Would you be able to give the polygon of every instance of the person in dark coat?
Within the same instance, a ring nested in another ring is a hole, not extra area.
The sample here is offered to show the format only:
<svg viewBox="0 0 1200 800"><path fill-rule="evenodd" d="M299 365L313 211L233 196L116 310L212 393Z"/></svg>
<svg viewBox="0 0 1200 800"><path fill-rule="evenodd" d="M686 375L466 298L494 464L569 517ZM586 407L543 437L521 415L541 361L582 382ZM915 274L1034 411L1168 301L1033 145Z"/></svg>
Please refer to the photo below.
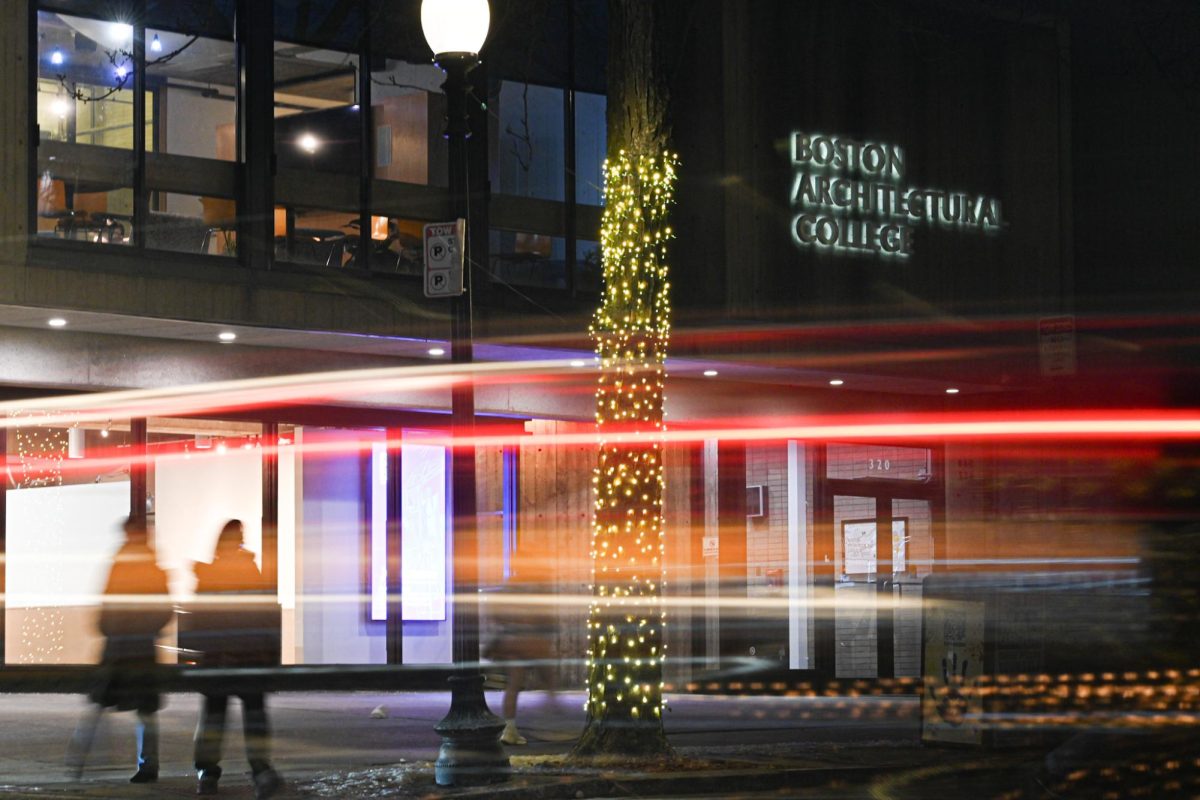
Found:
<svg viewBox="0 0 1200 800"><path fill-rule="evenodd" d="M143 519L131 517L124 523L125 542L115 555L105 588L98 626L106 640L94 687L89 696L95 706L86 713L73 737L68 754L68 765L76 778L80 775L104 708L137 711L138 770L130 779L134 784L157 781L159 769L157 713L160 703L156 664L156 637L172 615L166 573L158 566L155 553L149 544L147 526Z"/></svg>
<svg viewBox="0 0 1200 800"><path fill-rule="evenodd" d="M231 519L221 530L212 563L195 565L197 604L187 623L189 648L200 651L202 665L217 667L256 667L278 663L279 610L270 582L263 577L255 562L253 553L243 548L243 523ZM283 782L269 762L269 725L263 693L234 688L230 691L206 693L196 734L194 758L198 776L198 795L216 795L222 770L219 764L229 697L234 695L241 699L246 751L258 800L274 795Z"/></svg>

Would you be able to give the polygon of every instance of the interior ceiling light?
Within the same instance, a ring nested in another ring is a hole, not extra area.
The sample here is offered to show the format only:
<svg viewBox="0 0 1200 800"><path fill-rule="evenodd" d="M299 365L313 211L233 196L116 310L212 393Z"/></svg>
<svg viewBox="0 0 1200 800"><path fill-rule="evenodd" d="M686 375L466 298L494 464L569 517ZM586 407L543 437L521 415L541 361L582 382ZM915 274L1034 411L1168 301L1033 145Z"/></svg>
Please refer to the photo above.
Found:
<svg viewBox="0 0 1200 800"><path fill-rule="evenodd" d="M445 354L444 348L438 347L433 347L428 349L428 354L432 356L441 356Z"/></svg>
<svg viewBox="0 0 1200 800"><path fill-rule="evenodd" d="M298 139L298 145L301 149L310 154L314 154L320 147L321 143L317 137L311 133L305 133Z"/></svg>
<svg viewBox="0 0 1200 800"><path fill-rule="evenodd" d="M229 343L237 339L237 334L231 331L223 331L218 334L218 339L223 343Z"/></svg>
<svg viewBox="0 0 1200 800"><path fill-rule="evenodd" d="M959 389L951 387L952 388L948 388L944 391L948 394L955 394L959 393Z"/></svg>
<svg viewBox="0 0 1200 800"><path fill-rule="evenodd" d="M60 317L55 317L48 320L47 324L52 327L63 327L67 325L67 319Z"/></svg>
<svg viewBox="0 0 1200 800"><path fill-rule="evenodd" d="M704 370L703 375L707 377L714 377L719 374L717 370L713 369Z"/></svg>
<svg viewBox="0 0 1200 800"><path fill-rule="evenodd" d="M110 23L108 32L111 42L117 45L122 45L131 41L133 34L133 27L131 24L119 22Z"/></svg>
<svg viewBox="0 0 1200 800"><path fill-rule="evenodd" d="M840 379L833 379L829 381L829 385L834 386L841 386L844 384L844 380Z"/></svg>

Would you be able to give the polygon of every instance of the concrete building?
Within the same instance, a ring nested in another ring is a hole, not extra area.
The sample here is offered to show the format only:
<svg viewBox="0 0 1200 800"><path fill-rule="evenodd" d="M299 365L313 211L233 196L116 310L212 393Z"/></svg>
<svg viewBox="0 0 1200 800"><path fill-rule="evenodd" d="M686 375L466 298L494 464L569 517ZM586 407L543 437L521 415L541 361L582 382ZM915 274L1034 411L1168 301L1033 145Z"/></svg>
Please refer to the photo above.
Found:
<svg viewBox="0 0 1200 800"><path fill-rule="evenodd" d="M1115 21L1125 4L1075 5L923 2L677 2L659 34L669 82L674 140L682 162L673 263L677 318L667 395L671 425L699 433L668 451L667 511L673 681L751 660L791 671L864 678L921 675L923 583L949 567L1086 559L1114 585L1137 571L1141 540L1107 518L1119 447L1040 444L1022 452L980 437L786 434L789 425L841 415L989 414L1082 408L1151 409L1183 404L1194 347L1169 336L1192 322L1197 242L1186 202L1197 174L1193 120L1167 100L1178 77L1158 70ZM124 514L147 503L178 596L188 595L188 562L206 557L223 519L240 517L280 588L286 664L449 661L452 608L444 446L450 390L417 378L436 374L450 331L445 301L423 296L421 224L449 216L439 72L430 62L412 3L143 2L126 17L92 0L9 2L0 21L4 191L0 198L0 320L6 345L0 375L8 405L4 662L80 664L96 657L88 611ZM566 680L577 678L583 646L592 458L587 443L554 444L554 436L591 430L588 319L599 289L598 245L605 111L603 3L496 4L491 42L475 78L472 203L477 359L490 363L553 361L547 381L489 379L477 387L478 424L513 440L478 450L483 585L509 583L518 554L534 552L554 566L552 630ZM37 425L47 396L196 384L388 367L377 387L311 385L266 404L211 401L52 429ZM785 431L764 441L704 432L765 425ZM128 464L140 447L151 455L144 479ZM1158 131L1152 145L1133 144L1146 118ZM1140 104L1138 112L1111 110L1105 98ZM70 443L81 460L48 463ZM1152 53L1161 28L1145 19ZM892 572L878 566L891 540Z"/></svg>

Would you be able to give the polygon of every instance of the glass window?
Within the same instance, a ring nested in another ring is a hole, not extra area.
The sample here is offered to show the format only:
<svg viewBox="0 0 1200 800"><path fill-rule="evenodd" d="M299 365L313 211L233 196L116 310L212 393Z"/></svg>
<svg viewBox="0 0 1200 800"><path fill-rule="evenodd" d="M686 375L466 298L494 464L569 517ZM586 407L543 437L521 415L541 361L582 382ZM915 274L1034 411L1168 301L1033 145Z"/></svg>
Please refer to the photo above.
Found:
<svg viewBox="0 0 1200 800"><path fill-rule="evenodd" d="M358 57L352 54L283 42L275 42L274 90L275 146L278 169L284 171L324 172L357 176L360 172L361 130L360 108L357 102L358 88Z"/></svg>
<svg viewBox="0 0 1200 800"><path fill-rule="evenodd" d="M493 160L492 175L493 189L496 193L560 201L564 200L564 99L562 89L505 80L500 82L498 96L494 98L491 137Z"/></svg>
<svg viewBox="0 0 1200 800"><path fill-rule="evenodd" d="M381 69L371 71L373 178L422 185L445 186L447 181L446 148L442 135L445 102L440 87L444 77L440 69L431 64L414 64L388 59Z"/></svg>
<svg viewBox="0 0 1200 800"><path fill-rule="evenodd" d="M595 241L577 240L576 245L575 272L576 290L582 292L599 293L602 287L602 275L601 252L599 242Z"/></svg>
<svg viewBox="0 0 1200 800"><path fill-rule="evenodd" d="M149 217L146 228L146 248L232 257L237 256L237 205L235 199L164 192L152 192Z"/></svg>
<svg viewBox="0 0 1200 800"><path fill-rule="evenodd" d="M603 164L606 157L606 99L604 95L576 91L575 96L576 125L575 130L576 164L576 201L581 204L603 206Z"/></svg>
<svg viewBox="0 0 1200 800"><path fill-rule="evenodd" d="M146 142L147 151L230 161L237 160L236 116L236 94L237 76L235 48L232 42L161 30L146 29L147 87L157 124Z"/></svg>
<svg viewBox="0 0 1200 800"><path fill-rule="evenodd" d="M491 233L490 246L491 279L502 284L561 289L566 288L565 253L565 238L532 233L497 230L493 229Z"/></svg>
<svg viewBox="0 0 1200 800"><path fill-rule="evenodd" d="M132 241L134 108L132 86L132 26L118 19L102 20L38 11L38 66L35 80L36 112L39 131L38 160L35 182L38 236L104 243L126 244ZM153 130L153 109L147 104L147 129Z"/></svg>
<svg viewBox="0 0 1200 800"><path fill-rule="evenodd" d="M417 276L423 275L423 248L422 241L424 221L396 216L374 215L370 217L371 231L371 266L373 270ZM356 264L358 241L356 235L346 242L353 259Z"/></svg>
<svg viewBox="0 0 1200 800"><path fill-rule="evenodd" d="M355 212L297 206L278 206L275 211L274 226L276 259L285 262L341 267L351 263L359 235L358 231L359 219Z"/></svg>

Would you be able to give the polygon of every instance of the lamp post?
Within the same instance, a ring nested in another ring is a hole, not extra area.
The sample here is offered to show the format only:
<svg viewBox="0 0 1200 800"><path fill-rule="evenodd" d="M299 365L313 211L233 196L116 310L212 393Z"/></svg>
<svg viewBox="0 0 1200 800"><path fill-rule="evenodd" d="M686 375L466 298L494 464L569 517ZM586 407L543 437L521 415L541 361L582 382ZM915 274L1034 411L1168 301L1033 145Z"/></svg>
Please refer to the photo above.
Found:
<svg viewBox="0 0 1200 800"><path fill-rule="evenodd" d="M483 676L479 673L478 584L478 551L476 514L473 382L465 370L452 387L452 415L451 484L454 558L453 659L459 670L451 679L451 708L435 729L443 739L435 766L435 778L438 785L470 785L508 779L509 760L498 741L505 723L489 711L483 692ZM449 187L454 216L468 221L468 231L464 238L463 293L452 298L450 350L451 362L465 366L473 362L468 163L467 139L471 134L468 116L468 74L479 62L478 54L488 33L490 12L487 0L423 0L421 7L422 30L438 65L447 74L443 87L447 104L445 136L448 141Z"/></svg>

